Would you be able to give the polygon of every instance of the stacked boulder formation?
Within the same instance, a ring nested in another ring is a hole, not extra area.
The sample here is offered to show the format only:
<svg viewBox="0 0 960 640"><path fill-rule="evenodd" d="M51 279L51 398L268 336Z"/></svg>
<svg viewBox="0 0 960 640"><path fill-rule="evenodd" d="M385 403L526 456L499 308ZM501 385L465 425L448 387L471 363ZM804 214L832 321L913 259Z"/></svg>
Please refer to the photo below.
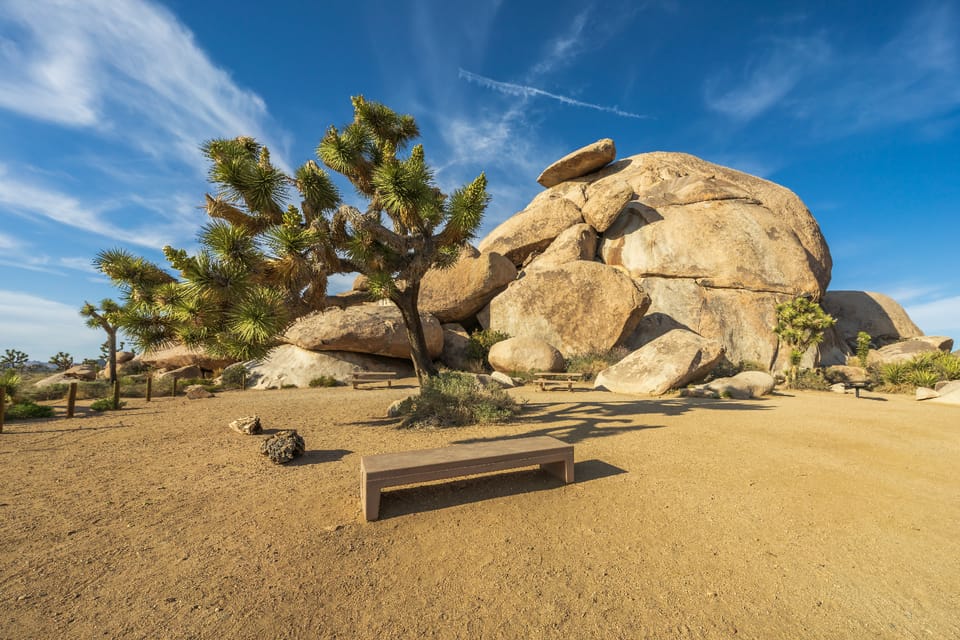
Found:
<svg viewBox="0 0 960 640"><path fill-rule="evenodd" d="M774 372L787 364L788 354L773 331L776 305L802 295L820 303L840 321L817 352L807 353L808 364L844 364L860 330L869 332L877 345L923 335L897 303L880 294L861 292L827 292L832 268L831 254L815 219L796 194L777 184L682 153L650 152L616 160L615 142L606 138L572 153L546 168L537 181L545 187L523 210L506 220L473 247L466 247L454 267L429 272L423 281L419 303L429 352L448 366L461 369L467 334L481 327L526 340L490 358L501 368L562 368L562 360L548 355L554 350L563 357L625 349L630 355L598 377L598 386L612 390L656 394L697 380L723 361L753 363ZM330 297L328 309L299 319L283 336L286 344L261 363L250 363L252 386L306 385L313 376L329 375L345 381L356 368L412 375L405 332L398 310L391 304L369 302L362 276L350 292ZM534 354L529 367L522 367L523 353Z"/></svg>

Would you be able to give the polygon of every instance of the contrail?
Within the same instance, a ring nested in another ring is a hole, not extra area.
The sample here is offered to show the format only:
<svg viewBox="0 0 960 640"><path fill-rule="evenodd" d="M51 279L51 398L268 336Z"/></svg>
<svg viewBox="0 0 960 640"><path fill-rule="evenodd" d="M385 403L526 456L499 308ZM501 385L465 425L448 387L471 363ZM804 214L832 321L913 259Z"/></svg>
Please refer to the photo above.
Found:
<svg viewBox="0 0 960 640"><path fill-rule="evenodd" d="M538 96L549 98L573 106L582 107L615 114L619 116L640 119L647 119L651 116L624 111L616 107L611 107L585 102L564 96L555 94L533 87L497 81L460 68L458 76L466 81L474 83L485 88L491 89L507 95L527 97Z"/></svg>

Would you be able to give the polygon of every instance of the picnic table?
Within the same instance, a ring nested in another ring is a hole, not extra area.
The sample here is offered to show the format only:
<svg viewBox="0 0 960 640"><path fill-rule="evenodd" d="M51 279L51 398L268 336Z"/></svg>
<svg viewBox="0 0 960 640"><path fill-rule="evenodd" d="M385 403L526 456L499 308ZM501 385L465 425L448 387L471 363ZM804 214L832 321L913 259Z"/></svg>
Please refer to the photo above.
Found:
<svg viewBox="0 0 960 640"><path fill-rule="evenodd" d="M535 372L533 382L538 385L540 391L544 391L550 388L556 389L566 387L567 391L571 391L574 383L583 381L585 377L584 373L562 372Z"/></svg>

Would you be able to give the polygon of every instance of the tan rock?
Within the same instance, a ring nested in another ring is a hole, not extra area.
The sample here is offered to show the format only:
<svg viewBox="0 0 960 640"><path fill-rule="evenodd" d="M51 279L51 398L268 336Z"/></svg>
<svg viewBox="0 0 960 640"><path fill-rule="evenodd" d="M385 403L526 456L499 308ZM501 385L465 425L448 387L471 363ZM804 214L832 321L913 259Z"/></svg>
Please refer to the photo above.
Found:
<svg viewBox="0 0 960 640"><path fill-rule="evenodd" d="M118 365L131 361L135 358L135 353L128 351L116 351L116 361Z"/></svg>
<svg viewBox="0 0 960 640"><path fill-rule="evenodd" d="M422 279L418 304L420 311L432 314L440 323L460 322L471 318L511 282L516 279L517 269L511 261L496 253L479 253L471 248L464 252L456 263L447 269L430 269Z"/></svg>
<svg viewBox="0 0 960 640"><path fill-rule="evenodd" d="M636 195L632 187L620 178L591 185L587 190L587 199L581 210L585 222L590 225L598 232L603 233L614 223L626 206Z"/></svg>
<svg viewBox="0 0 960 640"><path fill-rule="evenodd" d="M578 260L594 261L598 242L597 234L590 225L584 223L575 225L567 229L558 236L543 253L535 257L524 269L525 273L540 269L549 269Z"/></svg>
<svg viewBox="0 0 960 640"><path fill-rule="evenodd" d="M939 351L935 344L925 340L914 338L890 344L877 350L870 350L868 354L868 363L881 365L885 364L908 361L923 353L934 353Z"/></svg>
<svg viewBox="0 0 960 640"><path fill-rule="evenodd" d="M88 365L76 365L69 368L62 373L63 377L69 379L88 381L96 380L97 370L95 367Z"/></svg>
<svg viewBox="0 0 960 640"><path fill-rule="evenodd" d="M480 253L499 253L508 259L515 265L522 265L530 254L544 250L566 229L583 221L580 209L568 199L558 198L531 205L522 211L507 219L487 235L479 245Z"/></svg>
<svg viewBox="0 0 960 640"><path fill-rule="evenodd" d="M836 365L825 368L825 377L829 380L836 380L849 383L854 382L866 382L870 378L867 370L858 366Z"/></svg>
<svg viewBox="0 0 960 640"><path fill-rule="evenodd" d="M565 356L590 352L606 352L633 332L649 305L649 297L637 288L628 276L618 270L596 262L577 261L551 269L537 270L512 284L502 293L495 297L478 318L488 328L504 332L513 337L530 337L542 339L556 348Z"/></svg>
<svg viewBox="0 0 960 640"><path fill-rule="evenodd" d="M203 377L203 371L198 365L188 365L186 366L160 372L156 376L157 381L161 381L169 379L174 379L178 380L185 379L194 379Z"/></svg>
<svg viewBox="0 0 960 640"><path fill-rule="evenodd" d="M214 394L212 393L202 385L190 385L185 390L185 395L189 400L204 399L214 397Z"/></svg>
<svg viewBox="0 0 960 640"><path fill-rule="evenodd" d="M922 336L923 332L909 317L903 307L890 297L874 291L827 291L820 306L837 320L836 330L847 344L855 347L858 332L863 331L869 334L875 344L883 345L900 340Z"/></svg>
<svg viewBox="0 0 960 640"><path fill-rule="evenodd" d="M410 377L414 375L412 365L409 360L338 351L309 351L293 345L281 345L274 349L263 360L246 363L248 371L248 388L258 389L279 388L291 385L303 388L309 387L310 381L323 376L329 376L345 383L350 382L354 370L394 372L400 377Z"/></svg>
<svg viewBox="0 0 960 640"><path fill-rule="evenodd" d="M284 342L312 351L344 351L400 358L410 358L410 347L402 317L398 308L392 303L388 305L378 304L366 304L343 308L332 308L310 314L299 319L288 329L282 338ZM421 313L421 320L430 357L439 357L443 347L443 332L440 324L431 314Z"/></svg>
<svg viewBox="0 0 960 640"><path fill-rule="evenodd" d="M147 366L157 369L173 369L191 365L195 365L203 369L212 370L222 369L234 361L230 359L212 355L201 349L189 348L183 345L176 345L168 348L147 351L140 356L141 361Z"/></svg>
<svg viewBox="0 0 960 640"><path fill-rule="evenodd" d="M589 183L584 179L564 182L540 192L533 199L529 205L540 205L548 201L553 201L561 198L569 201L579 209L586 203L586 190Z"/></svg>
<svg viewBox="0 0 960 640"><path fill-rule="evenodd" d="M494 344L490 349L488 357L489 364L497 371L506 374L511 374L515 372L540 371L546 371L553 372L562 371L564 367L564 359L560 352L550 344L542 339L531 337L513 337Z"/></svg>
<svg viewBox="0 0 960 640"><path fill-rule="evenodd" d="M553 163L544 170L537 179L538 183L548 188L568 180L580 177L598 170L613 161L616 156L616 149L613 139L605 138L574 151Z"/></svg>
<svg viewBox="0 0 960 640"><path fill-rule="evenodd" d="M470 370L474 364L468 356L469 335L460 324L446 324L442 326L444 338L443 350L439 358L442 363L451 369L462 371Z"/></svg>
<svg viewBox="0 0 960 640"><path fill-rule="evenodd" d="M775 380L769 373L760 371L743 371L731 377L719 378L703 386L708 389L715 392L721 396L736 399L751 399L770 394L775 386Z"/></svg>
<svg viewBox="0 0 960 640"><path fill-rule="evenodd" d="M723 350L719 343L704 338L692 332L678 329L670 331L633 352L618 363L600 372L595 380L594 387L620 393L659 395L673 389L681 387L704 376L713 368L723 355Z"/></svg>
<svg viewBox="0 0 960 640"><path fill-rule="evenodd" d="M940 397L940 393L932 389L924 387L917 387L915 391L915 399L918 401L928 400Z"/></svg>
<svg viewBox="0 0 960 640"><path fill-rule="evenodd" d="M950 352L953 347L954 341L952 338L945 336L918 336L910 339L913 340L924 342L932 346L937 350L945 352Z"/></svg>

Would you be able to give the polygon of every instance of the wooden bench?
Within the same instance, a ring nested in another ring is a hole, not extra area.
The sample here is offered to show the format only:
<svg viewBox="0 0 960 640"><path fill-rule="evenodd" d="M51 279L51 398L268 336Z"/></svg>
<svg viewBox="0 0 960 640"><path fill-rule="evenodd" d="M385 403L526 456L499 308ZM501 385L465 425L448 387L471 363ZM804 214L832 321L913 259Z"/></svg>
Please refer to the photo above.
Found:
<svg viewBox="0 0 960 640"><path fill-rule="evenodd" d="M844 389L854 389L856 398L859 399L860 397L860 389L872 390L872 383L868 382L857 381L855 382L844 382Z"/></svg>
<svg viewBox="0 0 960 640"><path fill-rule="evenodd" d="M574 481L574 447L547 435L525 438L456 445L434 449L364 456L361 459L361 506L365 519L369 521L378 519L381 491L385 488L536 465L570 484Z"/></svg>
<svg viewBox="0 0 960 640"><path fill-rule="evenodd" d="M568 391L572 390L574 382L584 381L584 373L571 373L565 372L561 373L545 372L534 372L534 383L538 385L540 391L544 391L548 389L548 385L555 389L565 387Z"/></svg>
<svg viewBox="0 0 960 640"><path fill-rule="evenodd" d="M359 371L352 374L352 385L354 389L358 389L358 384L365 383L382 382L386 380L388 387L392 387L392 380L397 378L397 374L394 372L375 372Z"/></svg>

